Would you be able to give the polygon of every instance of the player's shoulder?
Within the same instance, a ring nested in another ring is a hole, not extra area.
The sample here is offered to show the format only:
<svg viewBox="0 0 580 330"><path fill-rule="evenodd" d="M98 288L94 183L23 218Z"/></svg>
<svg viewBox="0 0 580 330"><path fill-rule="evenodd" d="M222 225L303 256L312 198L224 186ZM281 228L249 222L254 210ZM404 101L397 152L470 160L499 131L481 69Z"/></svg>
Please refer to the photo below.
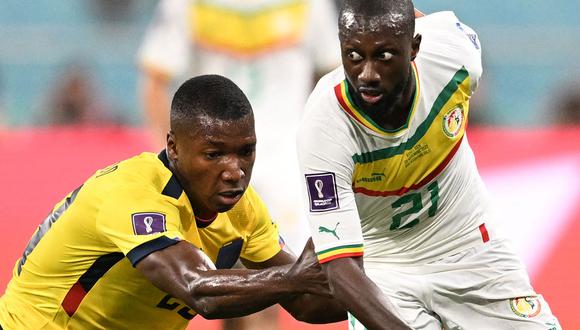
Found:
<svg viewBox="0 0 580 330"><path fill-rule="evenodd" d="M341 67L325 76L318 84L319 94L315 94L309 99L303 117L302 122L297 132L296 140L298 153L301 160L327 157L338 158L350 153L353 142L351 138L355 133L356 129L356 125L346 113L340 100L344 99L345 77Z"/></svg>
<svg viewBox="0 0 580 330"><path fill-rule="evenodd" d="M309 97L306 106L310 106L314 103L319 103L328 100L332 99L334 87L338 85L345 78L344 71L342 65L329 72L319 79Z"/></svg>
<svg viewBox="0 0 580 330"><path fill-rule="evenodd" d="M434 86L433 82L445 84L458 73L467 71L471 79L474 91L483 71L481 57L481 45L476 32L470 27L459 20L455 13L448 11L426 15L416 20L416 32L422 36L419 52L415 61L423 81L429 81L429 85Z"/></svg>
<svg viewBox="0 0 580 330"><path fill-rule="evenodd" d="M98 170L94 174L84 185L92 188L92 189L113 194L116 192L129 192L134 191L140 194L151 193L158 193L162 191L166 185L170 183L172 174L157 154L148 152L146 152L118 162Z"/></svg>
<svg viewBox="0 0 580 330"><path fill-rule="evenodd" d="M461 21L453 11L444 11L430 14L417 19L415 29L416 33L421 34L422 38L421 44L419 52L419 56L424 56L436 58L442 55L446 58L451 58L460 62L464 60L469 62L481 58L481 44L477 33L469 26Z"/></svg>
<svg viewBox="0 0 580 330"><path fill-rule="evenodd" d="M340 66L323 76L317 83L308 98L305 107L303 115L302 126L307 126L311 123L315 122L319 120L326 121L331 117L335 116L338 104L336 97L336 89L345 78L344 72L342 66Z"/></svg>

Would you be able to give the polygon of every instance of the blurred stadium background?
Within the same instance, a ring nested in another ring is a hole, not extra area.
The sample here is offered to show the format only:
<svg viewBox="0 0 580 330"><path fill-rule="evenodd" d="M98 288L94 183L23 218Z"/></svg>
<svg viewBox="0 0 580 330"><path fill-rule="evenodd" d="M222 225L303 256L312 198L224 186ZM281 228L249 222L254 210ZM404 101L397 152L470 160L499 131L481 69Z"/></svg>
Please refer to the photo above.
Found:
<svg viewBox="0 0 580 330"><path fill-rule="evenodd" d="M99 168L136 153L151 149L152 141L143 124L137 92L136 52L156 4L155 0L70 0L25 2L13 0L3 0L0 4L0 214L2 252L0 256L0 294L4 290L14 264L32 233L55 202ZM479 1L415 0L416 7L427 13L442 10L454 10L460 18L478 31L483 45L485 73L479 93L473 103L469 135L482 174L515 245L528 267L535 288L546 297L565 329L580 329L580 318L575 308L580 292L580 147L580 2L573 0L564 1L496 0ZM323 326L308 326L292 320L284 313L282 329L346 329L345 323ZM217 324L196 317L189 328L218 329ZM68 105L77 102L87 111L75 117L65 113Z"/></svg>

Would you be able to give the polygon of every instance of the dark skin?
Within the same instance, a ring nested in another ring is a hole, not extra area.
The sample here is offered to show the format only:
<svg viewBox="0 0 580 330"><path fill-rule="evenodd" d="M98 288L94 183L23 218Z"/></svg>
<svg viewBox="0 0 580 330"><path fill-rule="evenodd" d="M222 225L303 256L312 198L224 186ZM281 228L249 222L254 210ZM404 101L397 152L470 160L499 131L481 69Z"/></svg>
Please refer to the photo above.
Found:
<svg viewBox="0 0 580 330"><path fill-rule="evenodd" d="M412 38L406 33L402 33L395 27L385 27L375 30L370 30L365 27L366 22L362 19L357 26L350 28L342 26L340 30L341 51L342 61L346 77L349 83L350 92L358 106L378 124L383 128L389 130L397 129L404 125L408 117L416 87L412 74L411 62L416 58L422 38L419 34Z"/></svg>
<svg viewBox="0 0 580 330"><path fill-rule="evenodd" d="M345 74L351 88L350 92L358 106L378 124L385 129L391 130L399 128L405 124L410 111L416 87L412 74L411 63L417 55L421 40L421 35L412 36L399 26L391 24L381 24L380 18L369 19L361 16L351 15L340 21L348 23L339 25L342 59ZM323 268L328 278L334 297L369 330L382 329L411 329L399 317L396 309L375 283L365 275L362 258L338 258L323 264ZM422 13L415 11L415 17L421 17Z"/></svg>
<svg viewBox="0 0 580 330"><path fill-rule="evenodd" d="M241 260L248 269L227 269L217 270L209 258L199 249L187 241L182 241L174 245L152 253L139 262L136 268L158 288L183 301L199 314L208 319L239 317L259 311L274 304L279 303L298 320L313 323L328 323L346 319L346 312L337 302L329 298L329 288L315 255L312 242L308 242L298 261L293 254L283 250L268 260L259 263ZM253 116L250 114L240 119L227 121L201 117L193 123L176 125L168 135L167 150L171 170L177 175L190 201L196 217L210 218L219 212L226 212L234 206L248 186L255 157L256 138L254 131Z"/></svg>

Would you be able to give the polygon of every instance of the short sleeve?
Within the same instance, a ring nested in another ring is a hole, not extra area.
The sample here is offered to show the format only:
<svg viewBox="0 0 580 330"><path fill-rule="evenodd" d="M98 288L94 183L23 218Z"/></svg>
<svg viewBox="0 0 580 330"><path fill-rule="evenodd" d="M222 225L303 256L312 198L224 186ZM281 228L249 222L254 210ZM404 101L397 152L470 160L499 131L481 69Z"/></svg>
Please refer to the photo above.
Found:
<svg viewBox="0 0 580 330"><path fill-rule="evenodd" d="M159 3L152 21L146 31L144 39L138 52L138 61L140 66L158 71L173 77L185 73L189 66L192 48L188 10L189 0L162 0Z"/></svg>
<svg viewBox="0 0 580 330"><path fill-rule="evenodd" d="M300 169L302 175L304 192L303 196L316 253L320 262L324 263L338 258L358 256L363 256L363 240L360 220L352 186L353 161L346 145L349 137L338 127L334 127L332 120L316 120L305 121L298 134L297 144ZM306 112L320 112L315 102L309 101L306 108Z"/></svg>
<svg viewBox="0 0 580 330"><path fill-rule="evenodd" d="M241 257L252 262L263 262L275 256L281 249L279 230L276 224L272 219L264 203L255 191L250 187L246 192L250 207L249 211L253 213L254 219L253 228L248 236L245 248L242 252Z"/></svg>
<svg viewBox="0 0 580 330"><path fill-rule="evenodd" d="M101 209L97 218L96 228L103 238L108 240L118 247L121 252L130 260L133 266L149 254L175 244L184 239L181 229L181 223L178 209L168 201L166 197L154 192L145 192L134 189L128 189L123 191L116 191L109 194Z"/></svg>
<svg viewBox="0 0 580 330"><path fill-rule="evenodd" d="M469 26L459 21L453 12L447 11L427 15L416 20L416 32L422 35L422 39L419 53L419 57L425 58L429 61L436 62L439 66L452 68L454 71L458 67L463 67L469 72L471 94L475 92L483 72L481 53L481 45L480 40L476 32Z"/></svg>

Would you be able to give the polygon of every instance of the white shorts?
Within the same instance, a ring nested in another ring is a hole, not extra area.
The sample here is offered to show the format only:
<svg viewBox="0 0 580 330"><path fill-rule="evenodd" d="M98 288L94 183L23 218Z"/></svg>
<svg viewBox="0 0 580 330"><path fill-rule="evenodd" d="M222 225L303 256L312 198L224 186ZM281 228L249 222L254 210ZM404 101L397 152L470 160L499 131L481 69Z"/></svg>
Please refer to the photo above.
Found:
<svg viewBox="0 0 580 330"><path fill-rule="evenodd" d="M365 263L365 272L391 300L404 320L414 329L439 330L463 329L474 330L525 329L562 329L558 321L541 295L536 294L531 285L524 266L506 241L495 240L431 263L419 266L397 266L374 263ZM366 329L349 314L349 329L356 330Z"/></svg>

